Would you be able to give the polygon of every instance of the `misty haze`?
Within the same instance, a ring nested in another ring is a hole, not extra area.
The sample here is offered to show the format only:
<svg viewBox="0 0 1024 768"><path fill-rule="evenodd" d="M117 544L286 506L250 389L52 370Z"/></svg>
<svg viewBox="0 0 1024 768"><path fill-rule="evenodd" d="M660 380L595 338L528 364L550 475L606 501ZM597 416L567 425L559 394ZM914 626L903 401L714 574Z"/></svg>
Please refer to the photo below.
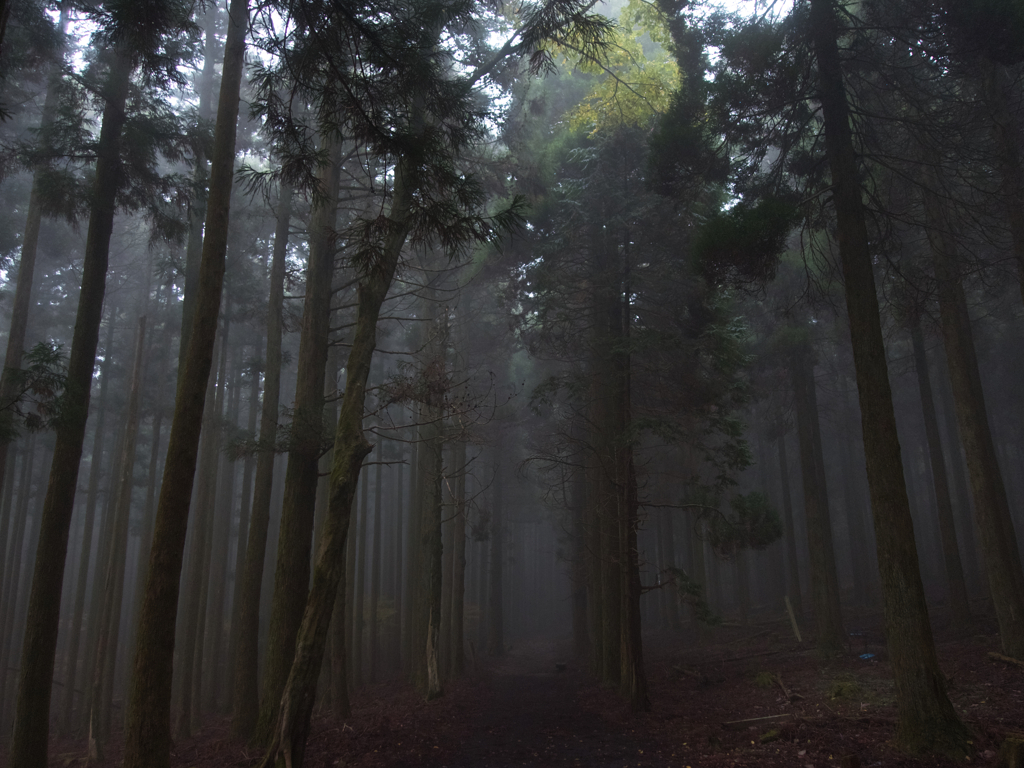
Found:
<svg viewBox="0 0 1024 768"><path fill-rule="evenodd" d="M1024 766L1024 3L1014 0L373 0L0 0L0 494L0 768L130 768L793 768Z"/></svg>

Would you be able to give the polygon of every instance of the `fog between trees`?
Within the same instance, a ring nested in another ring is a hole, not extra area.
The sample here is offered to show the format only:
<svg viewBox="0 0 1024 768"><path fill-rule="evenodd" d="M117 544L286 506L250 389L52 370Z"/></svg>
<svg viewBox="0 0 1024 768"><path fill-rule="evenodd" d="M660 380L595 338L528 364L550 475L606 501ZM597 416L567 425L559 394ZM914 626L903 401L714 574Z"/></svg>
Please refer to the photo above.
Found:
<svg viewBox="0 0 1024 768"><path fill-rule="evenodd" d="M680 0L603 5L557 0L522 5L408 0L197 5L159 0L53 5L30 0L1 6L0 243L7 353L0 389L0 720L12 766L45 766L51 737L77 737L94 761L123 740L125 766L169 766L171 745L218 717L265 755L263 765L302 765L314 707L348 717L352 692L401 676L430 701L477 663L539 638L560 639L636 712L649 710L644 640L702 641L711 625L780 617L824 656L846 653L858 621L880 610L896 685L898 745L913 752L970 755L970 733L950 703L933 644L932 623L967 633L978 619L995 618L1003 655L1024 659L1024 386L1024 79L1024 12L1012 1L758 4L750 17Z"/></svg>

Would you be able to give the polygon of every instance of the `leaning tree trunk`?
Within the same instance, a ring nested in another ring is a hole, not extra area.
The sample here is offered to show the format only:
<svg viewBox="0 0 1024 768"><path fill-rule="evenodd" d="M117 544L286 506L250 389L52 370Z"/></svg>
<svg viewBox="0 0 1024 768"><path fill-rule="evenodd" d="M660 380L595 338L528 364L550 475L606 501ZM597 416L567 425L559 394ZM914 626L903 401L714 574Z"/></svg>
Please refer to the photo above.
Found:
<svg viewBox="0 0 1024 768"><path fill-rule="evenodd" d="M301 768L309 732L315 693L337 589L345 569L346 541L356 487L363 461L372 449L362 429L367 379L376 342L376 327L381 308L395 275L401 251L411 227L412 190L408 160L400 158L395 170L391 208L387 217L388 231L375 268L359 282L357 318L346 368L346 388L335 436L329 504L314 569L313 580L296 643L295 657L282 697L272 743L261 765L279 768Z"/></svg>
<svg viewBox="0 0 1024 768"><path fill-rule="evenodd" d="M15 724L10 750L10 764L19 768L46 765L51 695L63 579L69 532L84 437L101 319L110 243L118 191L121 185L120 148L132 67L130 55L120 47L115 49L103 95L105 102L97 154L90 218L82 269L82 283L67 372L64 397L64 417L57 431L50 476L42 513L40 535L30 595L20 669Z"/></svg>
<svg viewBox="0 0 1024 768"><path fill-rule="evenodd" d="M263 402L260 419L259 451L257 460L250 525L245 555L240 596L238 637L233 680L234 712L232 722L232 734L248 740L255 731L258 715L258 662L259 606L265 556L269 528L278 420L282 352L283 294L292 194L291 187L282 183L279 193L275 242L270 272Z"/></svg>
<svg viewBox="0 0 1024 768"><path fill-rule="evenodd" d="M790 359L798 431L810 560L812 600L816 625L816 646L824 654L835 654L843 650L846 638L843 627L828 500L821 447L813 358L809 344L805 341L793 353Z"/></svg>
<svg viewBox="0 0 1024 768"><path fill-rule="evenodd" d="M274 588L271 607L270 627L256 735L259 743L268 745L277 717L277 709L295 651L295 644L309 585L309 574L319 461L323 428L324 388L328 348L335 246L334 233L336 222L340 176L340 140L330 139L329 162L322 170L320 182L326 195L312 216L305 296L297 366L298 371L278 544Z"/></svg>
<svg viewBox="0 0 1024 768"><path fill-rule="evenodd" d="M940 193L941 178L933 172L927 186L922 189L937 286L940 322L954 398L954 406L974 497L975 515L983 549L990 590L1000 629L1000 639L1003 652L1011 657L1024 658L1024 576L1005 487L991 432L965 295L955 262L956 246Z"/></svg>
<svg viewBox="0 0 1024 768"><path fill-rule="evenodd" d="M860 402L865 453L876 536L888 646L894 674L898 713L897 742L911 751L938 751L962 756L970 751L970 733L958 718L946 694L946 682L938 665L921 579L894 412L858 168L838 46L839 29L833 0L811 0L811 32L818 66L819 94L823 111L827 154L831 172L847 307Z"/></svg>
<svg viewBox="0 0 1024 768"><path fill-rule="evenodd" d="M927 355L919 315L915 314L911 328L911 335L927 442L935 496L953 625L958 628L966 627L972 619L957 539L943 451L928 368Z"/></svg>
<svg viewBox="0 0 1024 768"><path fill-rule="evenodd" d="M243 68L248 12L247 0L231 0L220 97L214 137L206 233L204 240L199 286L184 373L180 376L154 530L149 568L137 633L137 649L128 699L124 768L168 768L170 761L170 706L174 648L174 637L183 554L205 399L220 308L227 244L229 211L234 167L236 128Z"/></svg>

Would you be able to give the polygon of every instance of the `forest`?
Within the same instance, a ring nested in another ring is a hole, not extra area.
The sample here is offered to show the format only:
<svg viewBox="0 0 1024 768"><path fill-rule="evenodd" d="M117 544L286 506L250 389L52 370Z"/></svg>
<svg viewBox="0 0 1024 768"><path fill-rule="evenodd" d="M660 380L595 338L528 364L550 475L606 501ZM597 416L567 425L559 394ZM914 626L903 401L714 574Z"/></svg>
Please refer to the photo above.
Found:
<svg viewBox="0 0 1024 768"><path fill-rule="evenodd" d="M426 766L687 766L1024 766L1024 2L1007 0L0 0L0 500L0 766L144 768Z"/></svg>

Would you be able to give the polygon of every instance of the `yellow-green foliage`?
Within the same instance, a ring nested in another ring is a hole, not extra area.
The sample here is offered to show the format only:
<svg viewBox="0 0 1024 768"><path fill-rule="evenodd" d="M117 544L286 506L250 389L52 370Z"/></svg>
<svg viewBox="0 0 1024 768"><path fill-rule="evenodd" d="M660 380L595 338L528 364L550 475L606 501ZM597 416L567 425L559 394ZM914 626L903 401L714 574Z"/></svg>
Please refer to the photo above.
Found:
<svg viewBox="0 0 1024 768"><path fill-rule="evenodd" d="M780 731L777 729L773 729L766 732L760 736L760 743L768 743L773 742L779 739L781 735Z"/></svg>
<svg viewBox="0 0 1024 768"><path fill-rule="evenodd" d="M841 680L837 680L832 683L829 693L832 699L855 698L861 694L862 690L859 684L853 681Z"/></svg>
<svg viewBox="0 0 1024 768"><path fill-rule="evenodd" d="M578 70L595 76L596 80L590 92L568 115L568 125L573 130L587 131L590 135L621 127L644 127L650 124L652 118L666 110L679 83L679 72L675 62L662 45L669 37L659 13L647 4L633 0L624 11L609 45L607 56L601 63L582 62ZM651 51L645 53L644 37L657 45L647 44Z"/></svg>
<svg viewBox="0 0 1024 768"><path fill-rule="evenodd" d="M755 686L761 688L771 688L775 683L776 678L774 674L769 672L762 672L757 673L753 681Z"/></svg>

